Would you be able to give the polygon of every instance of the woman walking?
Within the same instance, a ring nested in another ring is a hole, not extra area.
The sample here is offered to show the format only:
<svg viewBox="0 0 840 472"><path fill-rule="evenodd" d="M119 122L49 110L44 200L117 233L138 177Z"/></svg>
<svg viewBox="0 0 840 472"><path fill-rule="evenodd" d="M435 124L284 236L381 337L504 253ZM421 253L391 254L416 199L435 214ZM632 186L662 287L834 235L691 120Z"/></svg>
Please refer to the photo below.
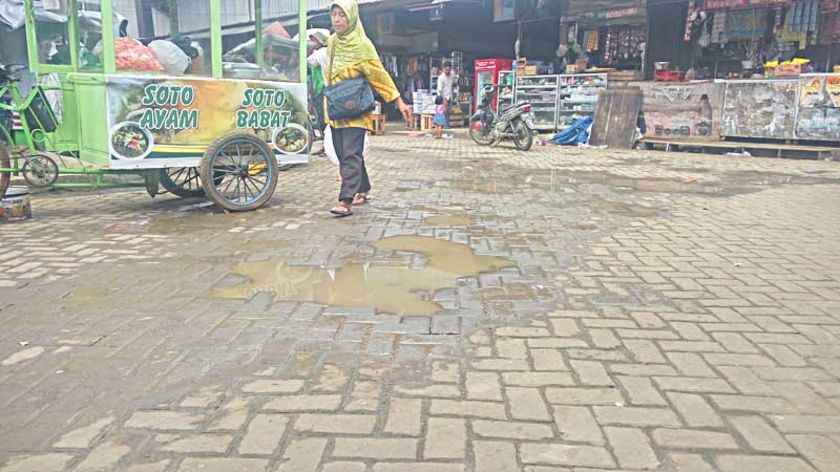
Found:
<svg viewBox="0 0 840 472"><path fill-rule="evenodd" d="M331 6L331 20L335 33L331 35L328 41L328 69L326 79L329 86L334 86L340 82L363 77L374 91L380 95L386 102L394 102L406 119L410 119L411 111L403 101L390 76L381 63L374 45L367 37L359 16L357 0L334 0ZM341 182L338 204L329 211L340 218L353 214L353 205L366 204L371 186L363 156L365 134L374 129L372 110L347 119L332 119L329 115L329 106L324 102L327 120L332 129L333 143L338 157Z"/></svg>

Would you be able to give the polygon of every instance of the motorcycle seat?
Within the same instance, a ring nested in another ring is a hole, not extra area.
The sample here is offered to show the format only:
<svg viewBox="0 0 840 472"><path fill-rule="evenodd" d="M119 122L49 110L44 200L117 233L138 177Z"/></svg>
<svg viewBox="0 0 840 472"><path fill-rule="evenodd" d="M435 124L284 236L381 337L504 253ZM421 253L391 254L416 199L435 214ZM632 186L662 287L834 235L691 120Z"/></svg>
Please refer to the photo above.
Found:
<svg viewBox="0 0 840 472"><path fill-rule="evenodd" d="M505 106L500 109L500 113L504 113L510 110L519 106L527 104L529 102L521 101L520 102L510 105Z"/></svg>

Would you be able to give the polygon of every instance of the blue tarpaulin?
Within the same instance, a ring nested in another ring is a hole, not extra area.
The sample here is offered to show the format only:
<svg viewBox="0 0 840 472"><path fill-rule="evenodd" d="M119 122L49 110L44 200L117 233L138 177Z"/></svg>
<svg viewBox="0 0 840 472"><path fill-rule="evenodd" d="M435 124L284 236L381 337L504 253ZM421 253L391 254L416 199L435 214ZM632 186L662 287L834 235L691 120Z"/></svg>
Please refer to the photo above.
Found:
<svg viewBox="0 0 840 472"><path fill-rule="evenodd" d="M593 117L585 117L575 121L568 127L562 131L559 132L552 138L552 142L559 145L571 145L586 144L589 139L589 129L593 122Z"/></svg>

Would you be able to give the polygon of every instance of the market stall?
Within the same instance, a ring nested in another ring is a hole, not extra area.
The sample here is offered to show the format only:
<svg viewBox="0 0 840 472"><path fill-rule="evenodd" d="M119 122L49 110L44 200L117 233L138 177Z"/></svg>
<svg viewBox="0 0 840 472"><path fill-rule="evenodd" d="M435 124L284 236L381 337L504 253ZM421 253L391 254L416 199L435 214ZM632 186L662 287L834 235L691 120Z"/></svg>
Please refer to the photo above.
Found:
<svg viewBox="0 0 840 472"><path fill-rule="evenodd" d="M572 44L579 45L575 50L573 67L567 67L567 72L594 72L592 68L617 70L632 72L624 75L623 79L642 79L647 38L647 15L646 0L569 0L567 12L561 19L561 23L568 25L569 39Z"/></svg>
<svg viewBox="0 0 840 472"><path fill-rule="evenodd" d="M274 192L279 165L307 162L312 139L307 114L306 69L299 66L306 54L305 38L293 42L282 24L306 25L306 0L263 6L262 0L246 0L234 8L223 8L221 0L189 0L166 3L165 9L144 0L105 0L97 4L72 0L50 3L52 16L34 15L34 2L25 0L25 14L29 68L39 80L52 73L56 85L43 85L28 94L18 87L19 67L2 78L0 97L10 90L11 99L1 107L23 115L21 134L0 129L0 136L14 153L10 163L0 163L0 175L21 171L31 186L80 186L56 180L63 174L90 175L92 187L108 186L101 177L110 174L138 174L151 195L157 194L159 186L181 197L206 195L218 205L230 211L252 210L265 204ZM154 21L139 13L148 9L158 14ZM48 101L50 91L60 91L57 101Z"/></svg>
<svg viewBox="0 0 840 472"><path fill-rule="evenodd" d="M515 102L528 102L532 104L532 108L535 118L534 123L537 129L543 131L552 131L561 130L572 124L575 120L594 115L600 92L606 88L608 84L607 74L562 74L558 75L520 75L516 77Z"/></svg>

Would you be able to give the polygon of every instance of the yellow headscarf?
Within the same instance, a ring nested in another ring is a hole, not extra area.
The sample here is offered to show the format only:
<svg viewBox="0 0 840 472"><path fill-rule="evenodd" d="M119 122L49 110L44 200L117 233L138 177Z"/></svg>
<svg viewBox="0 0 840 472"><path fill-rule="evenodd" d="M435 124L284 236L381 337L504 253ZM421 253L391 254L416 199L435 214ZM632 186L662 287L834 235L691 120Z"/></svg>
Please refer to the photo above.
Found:
<svg viewBox="0 0 840 472"><path fill-rule="evenodd" d="M345 12L349 26L343 35L333 34L328 38L328 59L332 64L329 74L330 80L346 68L371 59L378 60L378 55L374 46L366 34L360 18L358 5L356 0L334 0L330 7L338 6Z"/></svg>

